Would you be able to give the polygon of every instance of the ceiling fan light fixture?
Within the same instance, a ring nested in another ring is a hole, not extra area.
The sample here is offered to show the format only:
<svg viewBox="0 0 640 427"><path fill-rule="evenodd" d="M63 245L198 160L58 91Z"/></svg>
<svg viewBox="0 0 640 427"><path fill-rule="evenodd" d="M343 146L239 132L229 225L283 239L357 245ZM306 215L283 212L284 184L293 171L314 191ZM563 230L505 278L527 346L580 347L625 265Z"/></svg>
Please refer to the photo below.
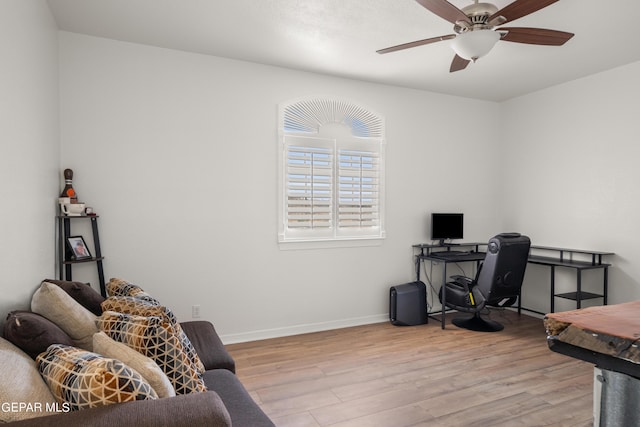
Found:
<svg viewBox="0 0 640 427"><path fill-rule="evenodd" d="M500 38L500 34L497 32L490 29L479 29L458 34L452 42L452 47L456 54L462 58L469 60L475 61L479 58L488 54Z"/></svg>

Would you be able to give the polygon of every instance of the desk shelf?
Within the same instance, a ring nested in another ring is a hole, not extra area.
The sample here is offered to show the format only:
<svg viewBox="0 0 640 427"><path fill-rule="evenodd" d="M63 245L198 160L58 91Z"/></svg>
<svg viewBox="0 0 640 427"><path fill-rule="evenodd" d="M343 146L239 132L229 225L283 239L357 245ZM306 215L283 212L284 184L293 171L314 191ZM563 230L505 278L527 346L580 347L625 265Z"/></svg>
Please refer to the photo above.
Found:
<svg viewBox="0 0 640 427"><path fill-rule="evenodd" d="M554 295L555 297L567 299L576 301L600 298L604 298L604 295L587 292L583 291L578 294L578 292L572 292L557 294Z"/></svg>
<svg viewBox="0 0 640 427"><path fill-rule="evenodd" d="M533 255L529 255L529 262L531 263L543 265L552 265L572 268L589 269L594 269L601 268L605 266L610 266L610 264L599 262L593 262L577 260L557 258L545 256ZM535 249L533 245L531 249Z"/></svg>
<svg viewBox="0 0 640 427"><path fill-rule="evenodd" d="M542 250L546 251L557 252L558 254L558 258L549 258L552 259L559 259L559 262L576 263L583 263L580 261L572 261L573 254L589 255L592 260L590 264L593 265L598 265L602 264L602 257L608 255L615 255L611 252L595 251L574 249L545 246L532 245L530 249L537 250ZM565 254L568 254L570 259L568 260L565 259Z"/></svg>

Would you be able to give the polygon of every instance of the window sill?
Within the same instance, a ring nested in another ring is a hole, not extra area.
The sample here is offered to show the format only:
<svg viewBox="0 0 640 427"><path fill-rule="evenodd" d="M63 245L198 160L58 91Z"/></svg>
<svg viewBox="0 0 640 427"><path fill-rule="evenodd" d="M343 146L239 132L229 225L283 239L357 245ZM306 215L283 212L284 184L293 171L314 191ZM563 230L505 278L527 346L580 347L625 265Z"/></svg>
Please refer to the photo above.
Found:
<svg viewBox="0 0 640 427"><path fill-rule="evenodd" d="M381 246L384 240L384 237L369 237L365 238L335 239L320 240L290 241L279 242L279 250L294 250L317 249L342 248L363 247L370 247Z"/></svg>

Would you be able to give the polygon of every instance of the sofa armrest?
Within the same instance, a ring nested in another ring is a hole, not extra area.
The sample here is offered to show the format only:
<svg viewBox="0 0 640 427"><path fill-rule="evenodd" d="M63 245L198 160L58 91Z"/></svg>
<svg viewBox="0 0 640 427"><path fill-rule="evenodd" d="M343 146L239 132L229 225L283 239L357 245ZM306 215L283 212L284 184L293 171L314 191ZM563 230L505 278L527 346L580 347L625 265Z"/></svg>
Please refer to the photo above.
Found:
<svg viewBox="0 0 640 427"><path fill-rule="evenodd" d="M209 321L189 321L180 323L182 328L194 347L206 370L219 369L226 369L235 374L235 362L224 346L216 332L214 327Z"/></svg>
<svg viewBox="0 0 640 427"><path fill-rule="evenodd" d="M108 427L128 425L139 427L190 427L203 425L221 427L231 427L231 421L227 410L217 393L210 391L202 393L195 393L153 400L147 400L115 404L77 411L28 419L12 423L11 426L30 427L55 427L59 426L72 427Z"/></svg>

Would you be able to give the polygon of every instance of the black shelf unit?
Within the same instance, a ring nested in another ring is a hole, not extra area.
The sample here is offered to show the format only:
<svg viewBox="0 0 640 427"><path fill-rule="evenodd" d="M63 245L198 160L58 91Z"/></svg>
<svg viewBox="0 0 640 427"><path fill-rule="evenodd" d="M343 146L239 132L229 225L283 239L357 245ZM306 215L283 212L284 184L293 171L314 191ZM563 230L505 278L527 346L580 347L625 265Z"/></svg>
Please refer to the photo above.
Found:
<svg viewBox="0 0 640 427"><path fill-rule="evenodd" d="M103 258L101 251L98 227L98 215L91 215L73 216L60 215L56 216L58 228L58 268L59 280L63 280L72 281L72 268L74 264L96 263L100 288L100 293L106 297L105 279L103 265L104 256ZM71 231L71 222L78 220L90 219L92 229L94 248L94 257L80 260L73 259L66 245L67 238L72 236Z"/></svg>

